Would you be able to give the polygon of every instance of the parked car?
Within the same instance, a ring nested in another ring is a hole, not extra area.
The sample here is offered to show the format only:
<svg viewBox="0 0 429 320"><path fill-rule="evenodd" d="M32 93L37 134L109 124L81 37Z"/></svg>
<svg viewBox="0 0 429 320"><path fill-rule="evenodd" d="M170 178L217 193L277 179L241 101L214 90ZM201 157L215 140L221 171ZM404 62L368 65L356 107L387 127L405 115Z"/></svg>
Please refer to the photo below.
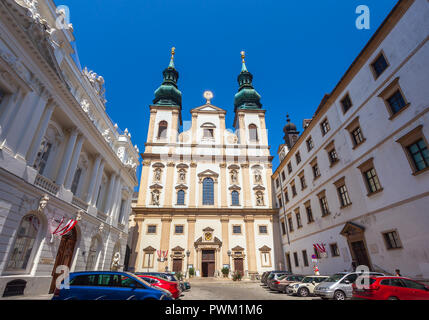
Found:
<svg viewBox="0 0 429 320"><path fill-rule="evenodd" d="M87 272L78 272L70 273L69 278L69 289L63 288L55 290L52 300L172 300L172 294L167 290L160 288L155 288L148 283L132 274L127 272L99 271L89 271Z"/></svg>
<svg viewBox="0 0 429 320"><path fill-rule="evenodd" d="M327 279L321 283L316 286L314 290L314 295L321 297L323 299L331 299L340 300L351 299L353 295L352 285L356 280L360 274L355 272L350 273L346 272L340 272L331 276ZM381 273L371 272L367 276L385 276Z"/></svg>
<svg viewBox="0 0 429 320"><path fill-rule="evenodd" d="M369 287L358 288L356 283L353 284L353 298L376 300L429 300L429 287L417 281L403 277L397 277L386 276L382 277L369 277Z"/></svg>
<svg viewBox="0 0 429 320"><path fill-rule="evenodd" d="M174 274L167 272L138 272L134 274L137 275L149 275L157 277L160 277L165 279L169 281L174 281L178 282L178 280L175 276Z"/></svg>
<svg viewBox="0 0 429 320"><path fill-rule="evenodd" d="M287 271L272 271L268 276L265 281L265 285L269 286L270 282L273 280L278 280L278 278L284 275L291 275L291 272Z"/></svg>
<svg viewBox="0 0 429 320"><path fill-rule="evenodd" d="M276 281L272 281L270 284L270 289L278 291L285 293L287 293L287 287L292 283L300 282L306 276L300 275L283 275Z"/></svg>
<svg viewBox="0 0 429 320"><path fill-rule="evenodd" d="M191 289L191 287L190 283L186 281L183 281L181 282L183 285L184 290L182 291L187 291Z"/></svg>
<svg viewBox="0 0 429 320"><path fill-rule="evenodd" d="M144 280L151 285L157 287L162 288L169 291L174 299L178 299L180 296L182 291L178 283L173 281L169 281L160 277L157 277L149 275L139 275L138 277Z"/></svg>
<svg viewBox="0 0 429 320"><path fill-rule="evenodd" d="M301 297L306 297L313 294L314 289L316 286L318 284L329 278L328 276L307 276L303 278L301 282L293 283L289 285L287 289L288 293L288 294L297 295Z"/></svg>
<svg viewBox="0 0 429 320"><path fill-rule="evenodd" d="M263 273L261 277L261 283L265 285L266 284L266 280L269 275L271 272L272 271L267 271Z"/></svg>

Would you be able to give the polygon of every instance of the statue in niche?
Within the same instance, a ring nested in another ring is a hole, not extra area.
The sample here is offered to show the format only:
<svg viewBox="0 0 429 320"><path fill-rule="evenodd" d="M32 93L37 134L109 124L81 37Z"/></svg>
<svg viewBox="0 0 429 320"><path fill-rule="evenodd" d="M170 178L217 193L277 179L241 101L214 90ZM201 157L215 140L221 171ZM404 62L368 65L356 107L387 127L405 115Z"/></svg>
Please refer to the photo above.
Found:
<svg viewBox="0 0 429 320"><path fill-rule="evenodd" d="M115 252L112 262L111 269L111 271L118 271L120 267L120 261L121 255L120 257L120 252Z"/></svg>
<svg viewBox="0 0 429 320"><path fill-rule="evenodd" d="M160 168L156 168L154 172L154 180L156 181L160 181L161 179L161 174L162 170Z"/></svg>
<svg viewBox="0 0 429 320"><path fill-rule="evenodd" d="M234 185L235 184L238 182L238 172L236 170L232 170L231 173L231 181Z"/></svg>
<svg viewBox="0 0 429 320"><path fill-rule="evenodd" d="M258 184L262 184L262 176L260 170L256 170L254 174L255 183Z"/></svg>
<svg viewBox="0 0 429 320"><path fill-rule="evenodd" d="M259 191L256 195L256 202L257 206L264 206L264 197L262 193L260 192Z"/></svg>
<svg viewBox="0 0 429 320"><path fill-rule="evenodd" d="M179 171L179 181L181 182L185 182L186 178L186 174L185 169L184 171L183 169Z"/></svg>
<svg viewBox="0 0 429 320"><path fill-rule="evenodd" d="M152 205L156 205L159 206L160 195L158 190L153 190L151 193Z"/></svg>

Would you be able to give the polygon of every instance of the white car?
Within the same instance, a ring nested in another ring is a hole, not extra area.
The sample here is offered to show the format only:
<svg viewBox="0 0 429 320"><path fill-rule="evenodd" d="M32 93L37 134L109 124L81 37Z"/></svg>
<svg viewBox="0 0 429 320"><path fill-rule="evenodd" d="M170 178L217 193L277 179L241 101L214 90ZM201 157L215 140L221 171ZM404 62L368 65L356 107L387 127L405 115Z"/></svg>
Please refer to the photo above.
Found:
<svg viewBox="0 0 429 320"><path fill-rule="evenodd" d="M289 285L287 290L288 294L297 295L301 297L306 297L313 294L314 290L315 287L320 283L324 281L330 277L326 276L306 276L301 282L293 283Z"/></svg>

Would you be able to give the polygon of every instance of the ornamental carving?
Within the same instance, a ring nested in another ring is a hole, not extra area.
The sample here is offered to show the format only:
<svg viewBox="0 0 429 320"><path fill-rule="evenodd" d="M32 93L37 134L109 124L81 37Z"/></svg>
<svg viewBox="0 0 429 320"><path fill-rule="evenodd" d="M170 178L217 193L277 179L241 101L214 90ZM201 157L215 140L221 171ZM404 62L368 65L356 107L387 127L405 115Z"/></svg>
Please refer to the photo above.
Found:
<svg viewBox="0 0 429 320"><path fill-rule="evenodd" d="M39 212L43 212L46 207L48 202L50 199L50 198L46 193L40 200L39 202L38 209Z"/></svg>

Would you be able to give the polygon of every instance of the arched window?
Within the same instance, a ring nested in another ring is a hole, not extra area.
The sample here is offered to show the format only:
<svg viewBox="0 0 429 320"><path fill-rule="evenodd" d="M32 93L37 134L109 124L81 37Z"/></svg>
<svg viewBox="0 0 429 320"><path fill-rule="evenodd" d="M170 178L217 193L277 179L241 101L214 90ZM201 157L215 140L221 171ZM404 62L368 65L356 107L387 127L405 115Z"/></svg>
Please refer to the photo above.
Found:
<svg viewBox="0 0 429 320"><path fill-rule="evenodd" d="M203 205L214 205L214 184L213 179L209 178L205 178L203 181Z"/></svg>
<svg viewBox="0 0 429 320"><path fill-rule="evenodd" d="M167 137L167 131L168 123L165 121L161 121L159 124L158 135L158 139L162 139Z"/></svg>
<svg viewBox="0 0 429 320"><path fill-rule="evenodd" d="M91 243L89 250L87 261L86 270L88 271L92 271L96 270L96 266L100 249L99 246L99 241L97 237L93 237Z"/></svg>
<svg viewBox="0 0 429 320"><path fill-rule="evenodd" d="M26 270L28 265L29 265L33 250L36 243L37 236L41 225L39 219L34 215L27 215L22 219L20 224L17 230L17 234L13 248L7 264L7 270Z"/></svg>
<svg viewBox="0 0 429 320"><path fill-rule="evenodd" d="M184 205L185 203L185 192L183 190L179 190L177 193L177 205Z"/></svg>
<svg viewBox="0 0 429 320"><path fill-rule="evenodd" d="M239 206L239 195L238 191L232 191L231 193L232 205L235 206Z"/></svg>
<svg viewBox="0 0 429 320"><path fill-rule="evenodd" d="M258 141L258 133L257 126L253 124L250 124L249 127L249 136L251 141Z"/></svg>

